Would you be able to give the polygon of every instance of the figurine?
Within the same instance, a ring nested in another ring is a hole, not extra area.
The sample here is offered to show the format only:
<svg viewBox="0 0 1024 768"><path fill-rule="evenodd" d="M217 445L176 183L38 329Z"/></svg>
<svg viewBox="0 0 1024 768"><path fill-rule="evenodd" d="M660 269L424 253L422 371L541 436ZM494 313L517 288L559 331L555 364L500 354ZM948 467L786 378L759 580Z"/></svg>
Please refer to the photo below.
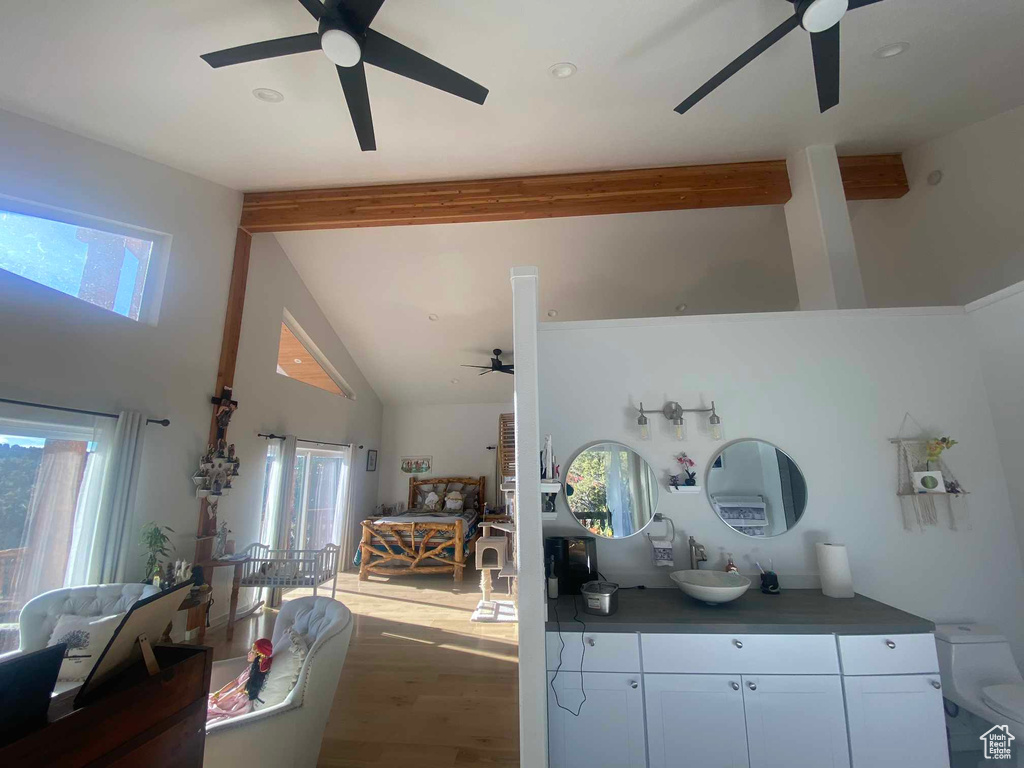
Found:
<svg viewBox="0 0 1024 768"><path fill-rule="evenodd" d="M222 495L222 485L221 481L219 477L215 477L212 484L211 491L211 495L218 496Z"/></svg>
<svg viewBox="0 0 1024 768"><path fill-rule="evenodd" d="M225 522L221 524L220 529L216 535L216 540L213 558L215 559L222 559L226 554L228 534L231 532Z"/></svg>
<svg viewBox="0 0 1024 768"><path fill-rule="evenodd" d="M680 475L676 474L674 475L670 475L669 485L674 489L678 489L680 486Z"/></svg>
<svg viewBox="0 0 1024 768"><path fill-rule="evenodd" d="M232 442L227 449L227 453L226 457L229 462L236 462L235 451L235 446Z"/></svg>
<svg viewBox="0 0 1024 768"><path fill-rule="evenodd" d="M211 402L216 406L215 415L217 426L217 434L218 440L223 439L231 419L237 407L237 403L231 399L232 391L230 387L224 387L219 398L217 397L212 398Z"/></svg>
<svg viewBox="0 0 1024 768"><path fill-rule="evenodd" d="M175 564L169 560L165 565L164 576L162 583L164 588L168 589L172 587L176 584L175 571Z"/></svg>
<svg viewBox="0 0 1024 768"><path fill-rule="evenodd" d="M552 479L554 476L554 461L552 437L549 433L544 439L544 446L542 454L541 479Z"/></svg>

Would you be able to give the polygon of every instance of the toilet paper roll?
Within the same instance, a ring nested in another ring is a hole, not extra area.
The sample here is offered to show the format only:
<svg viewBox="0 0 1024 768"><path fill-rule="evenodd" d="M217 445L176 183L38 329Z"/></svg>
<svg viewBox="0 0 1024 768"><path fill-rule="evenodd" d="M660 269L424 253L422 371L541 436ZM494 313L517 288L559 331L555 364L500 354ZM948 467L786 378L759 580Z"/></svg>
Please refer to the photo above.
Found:
<svg viewBox="0 0 1024 768"><path fill-rule="evenodd" d="M855 595L846 547L840 544L824 543L817 543L815 546L818 560L822 592L827 596L835 598L851 598Z"/></svg>

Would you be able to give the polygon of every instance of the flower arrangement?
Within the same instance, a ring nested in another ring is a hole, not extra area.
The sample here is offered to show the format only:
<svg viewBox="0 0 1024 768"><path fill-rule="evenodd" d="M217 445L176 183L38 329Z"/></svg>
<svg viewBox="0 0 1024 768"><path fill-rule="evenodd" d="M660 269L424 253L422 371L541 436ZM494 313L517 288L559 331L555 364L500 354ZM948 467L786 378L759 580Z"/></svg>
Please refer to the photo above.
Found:
<svg viewBox="0 0 1024 768"><path fill-rule="evenodd" d="M676 457L676 461L682 470L685 477L681 484L685 486L696 486L696 473L692 470L697 464L683 452ZM681 475L671 475L670 482L673 488L678 488L680 484L679 479Z"/></svg>
<svg viewBox="0 0 1024 768"><path fill-rule="evenodd" d="M941 454L954 446L959 442L947 436L936 439L928 440L926 448L926 469L931 470L931 463L939 461Z"/></svg>

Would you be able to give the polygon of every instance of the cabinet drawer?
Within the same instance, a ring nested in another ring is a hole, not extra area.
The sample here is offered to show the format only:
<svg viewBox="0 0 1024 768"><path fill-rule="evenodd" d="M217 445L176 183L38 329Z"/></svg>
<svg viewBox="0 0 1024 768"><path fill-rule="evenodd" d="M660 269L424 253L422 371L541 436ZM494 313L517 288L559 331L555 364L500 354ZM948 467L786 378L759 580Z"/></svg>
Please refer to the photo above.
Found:
<svg viewBox="0 0 1024 768"><path fill-rule="evenodd" d="M930 634L892 635L840 636L838 640L843 674L852 675L923 674L939 672L934 636Z"/></svg>
<svg viewBox="0 0 1024 768"><path fill-rule="evenodd" d="M777 674L840 674L834 635L688 634L641 634L645 672L666 673Z"/></svg>
<svg viewBox="0 0 1024 768"><path fill-rule="evenodd" d="M582 668L586 672L611 672L640 673L640 661L638 635L629 633L583 633L561 632L561 638L565 645L561 652L561 671L578 671ZM547 632L546 637L547 670L552 671L558 668L561 645L559 641L559 632Z"/></svg>

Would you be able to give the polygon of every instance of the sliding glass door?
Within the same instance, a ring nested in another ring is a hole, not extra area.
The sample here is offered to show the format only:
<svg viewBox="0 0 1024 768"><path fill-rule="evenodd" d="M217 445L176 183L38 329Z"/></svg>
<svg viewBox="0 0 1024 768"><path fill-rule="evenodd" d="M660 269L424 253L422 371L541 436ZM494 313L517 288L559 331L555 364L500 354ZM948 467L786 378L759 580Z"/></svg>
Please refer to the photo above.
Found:
<svg viewBox="0 0 1024 768"><path fill-rule="evenodd" d="M348 450L332 450L304 447L301 443L297 446L294 468L294 489L288 539L288 549L320 549L328 543L340 544L346 506L349 467Z"/></svg>

